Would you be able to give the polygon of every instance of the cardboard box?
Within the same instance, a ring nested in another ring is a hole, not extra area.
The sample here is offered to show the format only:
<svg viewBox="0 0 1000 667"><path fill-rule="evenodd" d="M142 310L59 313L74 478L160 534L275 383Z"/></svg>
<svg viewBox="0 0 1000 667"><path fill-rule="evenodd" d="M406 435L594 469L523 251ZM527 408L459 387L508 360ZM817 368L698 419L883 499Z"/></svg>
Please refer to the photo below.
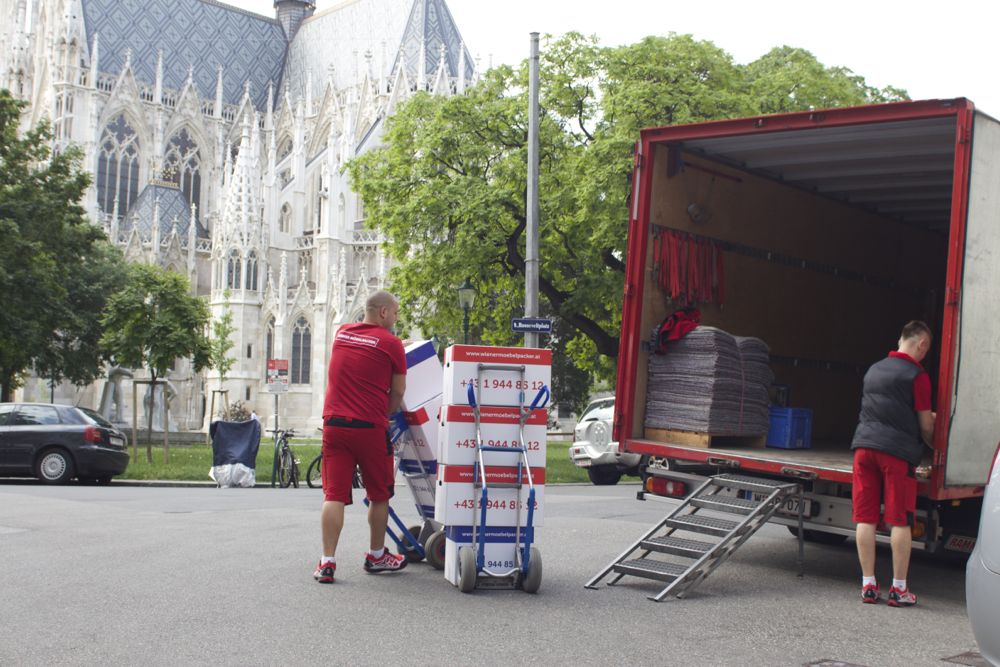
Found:
<svg viewBox="0 0 1000 667"><path fill-rule="evenodd" d="M515 567L515 527L488 527L485 532L484 558L486 567L494 571L505 572ZM471 526L447 526L446 531L445 564L444 570L445 578L456 587L459 583L458 558L459 549L465 546L476 548L471 542L472 531ZM521 527L521 544L532 541L534 531Z"/></svg>
<svg viewBox="0 0 1000 667"><path fill-rule="evenodd" d="M400 437L400 441L397 453L401 459L419 459L423 461L434 462L438 461L439 417L442 396L438 395L412 410L404 410L404 415L407 425L407 429Z"/></svg>
<svg viewBox="0 0 1000 667"><path fill-rule="evenodd" d="M406 387L403 399L403 410L412 410L441 395L443 390L443 381L442 366L430 341L418 341L405 346L407 368Z"/></svg>
<svg viewBox="0 0 1000 667"><path fill-rule="evenodd" d="M480 405L507 406L529 406L541 389L551 387L551 350L546 349L455 345L446 349L444 374L443 401L445 405L469 405L469 385L473 387L476 402ZM480 387L479 364L494 366L502 365L508 368L483 370ZM522 375L521 366L525 369Z"/></svg>
<svg viewBox="0 0 1000 667"><path fill-rule="evenodd" d="M474 466L451 466L439 465L437 483L435 490L435 519L447 526L473 524L473 514L481 509L482 489L474 487ZM529 489L526 478L521 489L509 488L488 488L486 526L526 526L528 518ZM543 524L545 468L531 468L535 491L535 502L532 522L535 527ZM488 483L515 483L518 469L509 467L488 467L486 469ZM476 514L476 522L481 524L480 515Z"/></svg>
<svg viewBox="0 0 1000 667"><path fill-rule="evenodd" d="M523 430L523 446L519 427L520 409L515 407L482 406L480 410L480 433L483 445L503 447L525 447L530 467L545 467L546 453L547 409L536 409L529 415ZM474 410L471 406L447 405L441 409L438 456L441 464L470 466L476 463L476 449L477 445ZM521 457L517 453L488 452L483 455L485 463L501 466L516 466Z"/></svg>
<svg viewBox="0 0 1000 667"><path fill-rule="evenodd" d="M405 482L409 487L413 496L417 512L423 519L435 519L435 498L436 484L435 477L432 475L426 478L419 476L411 476L406 479L401 481ZM400 471L400 475L407 475L401 464Z"/></svg>

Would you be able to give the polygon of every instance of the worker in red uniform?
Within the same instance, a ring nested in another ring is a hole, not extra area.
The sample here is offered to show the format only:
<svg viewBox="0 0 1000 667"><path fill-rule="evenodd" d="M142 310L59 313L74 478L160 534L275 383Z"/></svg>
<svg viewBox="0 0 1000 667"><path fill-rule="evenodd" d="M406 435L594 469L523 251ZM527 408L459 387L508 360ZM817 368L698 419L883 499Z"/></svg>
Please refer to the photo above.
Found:
<svg viewBox="0 0 1000 667"><path fill-rule="evenodd" d="M321 583L334 583L336 564L335 555L344 521L344 507L352 502L352 483L356 467L359 467L369 502L370 549L364 559L364 570L370 573L400 570L407 564L403 556L387 552L385 545L389 498L393 496L394 472L392 447L388 437L388 415L399 409L405 388L406 359L402 342L390 331L397 319L399 306L395 296L380 290L367 299L364 321L343 325L336 333L331 353L323 414L324 423L322 443L322 478L325 497L321 517L323 554L313 577Z"/></svg>
<svg viewBox="0 0 1000 667"><path fill-rule="evenodd" d="M916 604L916 597L909 589L906 581L912 545L911 529L916 509L916 468L920 463L924 446L932 446L935 415L931 410L931 385L929 376L921 364L931 346L932 334L927 324L912 320L903 328L897 350L872 366L864 377L862 405L858 426L853 439L854 460L852 488L854 520L856 524L856 542L862 573L862 601L876 604L881 598L875 575L876 549L876 529L884 502L884 522L891 527L891 544L893 563L893 583L888 595L888 605L896 607Z"/></svg>

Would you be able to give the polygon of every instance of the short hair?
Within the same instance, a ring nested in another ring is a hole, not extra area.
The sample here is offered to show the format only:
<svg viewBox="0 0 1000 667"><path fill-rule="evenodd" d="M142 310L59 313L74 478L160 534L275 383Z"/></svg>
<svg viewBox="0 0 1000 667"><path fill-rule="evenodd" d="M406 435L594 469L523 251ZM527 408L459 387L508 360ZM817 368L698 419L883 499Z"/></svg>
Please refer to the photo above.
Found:
<svg viewBox="0 0 1000 667"><path fill-rule="evenodd" d="M930 329L927 324L922 321L916 320L912 320L903 327L901 334L901 338L906 339L913 339L925 334L929 340L933 340L933 336Z"/></svg>
<svg viewBox="0 0 1000 667"><path fill-rule="evenodd" d="M386 309L398 304L396 297L389 292L384 290L380 290L370 295L366 302L366 310L373 310L385 307Z"/></svg>

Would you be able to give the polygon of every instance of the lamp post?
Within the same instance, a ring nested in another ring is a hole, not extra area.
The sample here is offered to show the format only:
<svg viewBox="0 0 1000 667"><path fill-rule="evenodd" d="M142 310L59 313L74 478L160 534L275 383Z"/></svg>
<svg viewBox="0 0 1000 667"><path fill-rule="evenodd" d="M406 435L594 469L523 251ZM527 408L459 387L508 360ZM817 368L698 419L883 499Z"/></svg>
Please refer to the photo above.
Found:
<svg viewBox="0 0 1000 667"><path fill-rule="evenodd" d="M469 313L474 303L476 292L475 288L470 282L468 278L457 288L458 294L459 304L463 311L463 323L464 343L468 345L469 339Z"/></svg>

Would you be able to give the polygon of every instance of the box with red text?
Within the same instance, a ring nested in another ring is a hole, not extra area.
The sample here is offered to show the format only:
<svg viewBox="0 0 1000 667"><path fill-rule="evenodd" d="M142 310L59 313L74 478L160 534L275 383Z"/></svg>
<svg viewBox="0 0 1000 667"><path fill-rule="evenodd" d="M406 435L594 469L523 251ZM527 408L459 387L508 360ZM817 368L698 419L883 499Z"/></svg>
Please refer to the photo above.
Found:
<svg viewBox="0 0 1000 667"><path fill-rule="evenodd" d="M443 390L443 382L442 365L430 341L418 341L405 346L407 370L406 375L406 387L403 398L402 410L414 410L418 407L441 395Z"/></svg>
<svg viewBox="0 0 1000 667"><path fill-rule="evenodd" d="M469 388L474 392L474 400L479 405L508 406L530 406L540 392L547 391L551 383L551 350L546 349L460 345L453 345L446 350L445 359L443 392L445 405L470 405ZM480 369L480 365L504 367L498 368Z"/></svg>
<svg viewBox="0 0 1000 667"><path fill-rule="evenodd" d="M435 490L435 520L447 526L472 524L474 513L479 512L482 506L482 488L474 485L475 466L439 465L437 483ZM527 526L530 494L526 470L522 475L522 488L490 488L489 484L512 484L517 482L518 468L512 467L486 466L487 483L486 526ZM534 496L532 526L542 526L543 516L545 468L531 468L531 478L534 485ZM475 514L475 521L481 525L481 514Z"/></svg>
<svg viewBox="0 0 1000 667"><path fill-rule="evenodd" d="M484 534L484 566L493 572L504 573L516 568L515 547L515 527L494 527L486 527ZM460 575L458 563L459 559L458 552L461 547L479 548L472 541L472 526L447 526L446 531L445 564L444 570L445 578L454 585L458 587ZM522 526L520 534L522 546L533 541L533 530Z"/></svg>
<svg viewBox="0 0 1000 667"><path fill-rule="evenodd" d="M508 448L525 447L530 467L544 467L546 463L546 443L547 409L534 409L528 416L522 432L519 425L521 411L518 407L500 406L480 406L480 434L483 445ZM471 406L447 405L441 409L439 446L438 451L439 461L444 464L469 466L476 462L477 437L474 410ZM516 466L520 459L518 453L488 452L483 454L485 462L499 466Z"/></svg>

